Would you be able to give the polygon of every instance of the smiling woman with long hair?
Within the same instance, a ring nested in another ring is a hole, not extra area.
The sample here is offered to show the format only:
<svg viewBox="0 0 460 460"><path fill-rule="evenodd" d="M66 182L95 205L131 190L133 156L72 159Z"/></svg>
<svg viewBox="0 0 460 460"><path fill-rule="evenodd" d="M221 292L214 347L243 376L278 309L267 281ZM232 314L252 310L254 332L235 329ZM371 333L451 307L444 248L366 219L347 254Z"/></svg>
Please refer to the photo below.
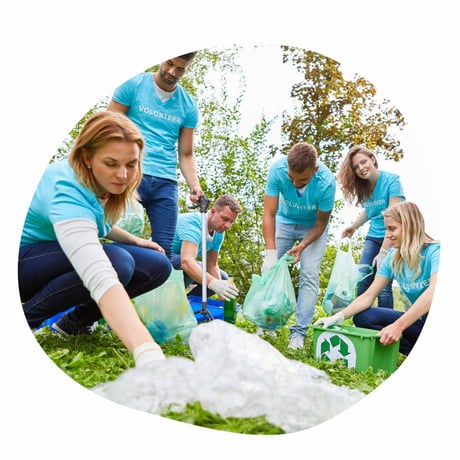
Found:
<svg viewBox="0 0 460 460"><path fill-rule="evenodd" d="M330 317L320 318L316 323L326 327L336 324L340 324L346 319L352 316L355 326L380 330L380 342L385 345L392 344L400 340L400 352L406 355L411 351L420 334L431 306L439 267L440 243L426 234L424 218L417 205L412 202L402 202L387 209L383 214L386 231L385 238L391 241L393 247L383 261L379 270L370 287L343 310ZM384 308L372 306L378 295L391 279L395 279L403 292L412 304L405 312Z"/></svg>
<svg viewBox="0 0 460 460"><path fill-rule="evenodd" d="M372 265L377 272L389 249L392 243L384 238L385 230L382 212L386 208L405 200L402 186L398 175L379 169L377 158L373 152L363 146L355 145L349 151L345 157L338 173L337 178L345 200L358 206L362 206L363 210L352 224L348 225L342 232L342 238L351 237L359 227L369 221L369 226L359 264ZM393 308L394 304L392 290L391 280L378 296L378 303L379 307ZM368 288L375 276L375 273L365 278L358 285L358 294L362 293Z"/></svg>
<svg viewBox="0 0 460 460"><path fill-rule="evenodd" d="M71 310L52 325L54 329L67 336L92 333L92 325L102 316L134 356L137 366L165 357L135 312L130 299L163 284L171 273L171 265L162 248L155 242L138 237L114 225L130 201L135 199L136 189L141 179L141 157L144 141L137 127L124 115L112 112L97 112L88 119L79 133L68 159L50 164L41 179L28 210L20 242L18 272L20 294L24 312L29 325L32 329L41 325L43 321L63 311Z"/></svg>

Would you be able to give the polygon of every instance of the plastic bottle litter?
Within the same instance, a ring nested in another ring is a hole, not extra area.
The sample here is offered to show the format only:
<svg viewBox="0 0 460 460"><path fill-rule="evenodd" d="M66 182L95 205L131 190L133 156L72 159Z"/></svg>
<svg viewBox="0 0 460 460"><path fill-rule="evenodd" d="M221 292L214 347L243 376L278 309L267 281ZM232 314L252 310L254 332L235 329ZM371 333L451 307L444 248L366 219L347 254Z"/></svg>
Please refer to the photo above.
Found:
<svg viewBox="0 0 460 460"><path fill-rule="evenodd" d="M236 299L230 299L224 301L223 309L224 309L223 317L224 321L229 322L234 324L236 320ZM228 281L228 282L233 284L234 281L232 276L229 276Z"/></svg>
<svg viewBox="0 0 460 460"><path fill-rule="evenodd" d="M110 400L132 408L156 414L160 414L168 410L183 411L187 403L200 402L203 409L223 417L252 417L265 416L268 421L288 433L306 429L328 420L337 415L364 397L362 392L333 384L325 372L298 361L285 358L276 348L255 334L250 334L229 323L218 319L198 325L192 332L189 341L194 360L180 357L169 357L146 369L128 369L114 381L95 386L92 391Z"/></svg>

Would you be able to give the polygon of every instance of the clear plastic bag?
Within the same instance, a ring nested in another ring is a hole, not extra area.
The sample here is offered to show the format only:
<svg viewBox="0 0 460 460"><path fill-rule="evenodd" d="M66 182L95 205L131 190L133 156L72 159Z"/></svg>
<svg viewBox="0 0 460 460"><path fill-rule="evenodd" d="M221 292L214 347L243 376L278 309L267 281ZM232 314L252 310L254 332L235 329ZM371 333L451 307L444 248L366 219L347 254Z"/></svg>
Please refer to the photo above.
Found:
<svg viewBox="0 0 460 460"><path fill-rule="evenodd" d="M173 269L169 278L160 286L133 299L135 308L139 316L155 340L160 344L166 342L174 340L178 334L183 343L187 343L192 330L198 325L197 320L186 295L182 270Z"/></svg>
<svg viewBox="0 0 460 460"><path fill-rule="evenodd" d="M286 324L296 308L296 299L295 292L289 270L289 266L294 260L293 256L285 254L266 272L261 275L253 274L251 285L245 298L242 309L242 313L244 317L258 326L265 329L272 330L278 329Z"/></svg>
<svg viewBox="0 0 460 460"><path fill-rule="evenodd" d="M145 220L144 209L141 203L135 200L132 207L128 202L128 204L125 212L115 224L119 227L137 236L141 236L144 230L145 224Z"/></svg>
<svg viewBox="0 0 460 460"><path fill-rule="evenodd" d="M334 314L341 310L351 303L356 297L358 283L373 273L373 267L369 265L355 263L352 253L351 240L348 238L348 246L346 250L342 249L342 241L339 242L335 259L325 294L323 298L322 305L323 310L329 315Z"/></svg>

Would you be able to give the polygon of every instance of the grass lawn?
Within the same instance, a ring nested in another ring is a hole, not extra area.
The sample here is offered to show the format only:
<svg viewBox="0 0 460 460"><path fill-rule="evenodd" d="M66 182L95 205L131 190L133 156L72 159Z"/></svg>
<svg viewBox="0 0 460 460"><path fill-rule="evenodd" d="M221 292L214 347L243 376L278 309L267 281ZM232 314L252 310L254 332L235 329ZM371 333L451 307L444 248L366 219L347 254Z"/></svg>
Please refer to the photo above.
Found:
<svg viewBox="0 0 460 460"><path fill-rule="evenodd" d="M86 388L114 380L123 372L134 365L133 357L115 335L104 325L99 325L91 335L85 336L64 337L53 332L47 327L38 330L35 334L36 339L53 362L74 380ZM364 372L357 372L353 369L348 369L342 361L331 362L316 359L313 355L313 347L311 330L306 340L304 350L291 350L287 348L289 340L289 331L287 325L276 332L276 336L263 336L270 343L288 359L294 359L323 370L327 373L334 384L360 390L367 395L391 375L381 369L375 373L370 369ZM279 434L284 433L280 428L269 423L262 417L245 419L241 418L224 418L206 411L197 403L188 405L183 413L171 412L163 413L162 416L203 427L248 434ZM177 338L174 342L166 343L161 345L166 356L179 356L193 359L189 347ZM256 326L239 316L236 325L249 333L255 332ZM403 362L404 356L399 353L398 366Z"/></svg>

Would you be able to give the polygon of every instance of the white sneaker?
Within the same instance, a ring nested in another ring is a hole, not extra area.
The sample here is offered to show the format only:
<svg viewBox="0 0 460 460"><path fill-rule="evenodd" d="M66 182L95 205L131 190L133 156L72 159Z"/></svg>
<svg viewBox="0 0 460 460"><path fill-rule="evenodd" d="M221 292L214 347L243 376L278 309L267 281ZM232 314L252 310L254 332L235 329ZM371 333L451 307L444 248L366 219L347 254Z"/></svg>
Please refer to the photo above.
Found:
<svg viewBox="0 0 460 460"><path fill-rule="evenodd" d="M294 349L294 350L303 348L304 346L304 337L299 334L296 334L296 333L292 335L288 346L289 349Z"/></svg>

